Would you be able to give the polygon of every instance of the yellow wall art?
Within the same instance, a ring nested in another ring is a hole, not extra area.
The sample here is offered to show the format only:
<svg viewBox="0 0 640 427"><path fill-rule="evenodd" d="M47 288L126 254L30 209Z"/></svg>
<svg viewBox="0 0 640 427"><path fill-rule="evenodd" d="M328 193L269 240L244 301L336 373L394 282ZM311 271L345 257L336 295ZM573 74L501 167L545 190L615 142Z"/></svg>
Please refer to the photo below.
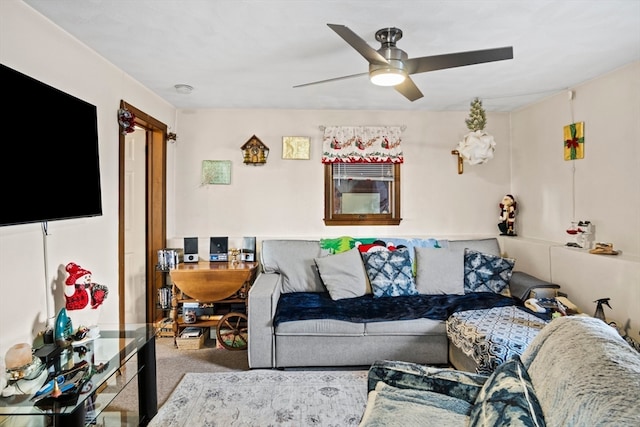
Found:
<svg viewBox="0 0 640 427"><path fill-rule="evenodd" d="M580 122L578 123L573 123L564 127L564 160L569 160L584 159L584 122Z"/></svg>
<svg viewBox="0 0 640 427"><path fill-rule="evenodd" d="M310 160L310 137L291 136L283 137L283 147L282 145L283 152L282 157L283 159L298 160Z"/></svg>

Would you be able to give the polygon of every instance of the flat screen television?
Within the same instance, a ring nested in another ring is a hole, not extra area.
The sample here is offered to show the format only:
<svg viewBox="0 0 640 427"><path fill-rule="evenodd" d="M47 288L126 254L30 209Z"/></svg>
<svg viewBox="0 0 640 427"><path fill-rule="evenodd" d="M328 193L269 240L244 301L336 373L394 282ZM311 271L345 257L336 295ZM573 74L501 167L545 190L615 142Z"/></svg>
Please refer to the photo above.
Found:
<svg viewBox="0 0 640 427"><path fill-rule="evenodd" d="M95 106L4 65L0 63L0 80L5 88L5 94L2 98L4 107L0 119L0 128L3 134L3 142L0 154L0 180L3 184L0 190L0 226L97 216L102 215L102 205L97 126L97 110Z"/></svg>

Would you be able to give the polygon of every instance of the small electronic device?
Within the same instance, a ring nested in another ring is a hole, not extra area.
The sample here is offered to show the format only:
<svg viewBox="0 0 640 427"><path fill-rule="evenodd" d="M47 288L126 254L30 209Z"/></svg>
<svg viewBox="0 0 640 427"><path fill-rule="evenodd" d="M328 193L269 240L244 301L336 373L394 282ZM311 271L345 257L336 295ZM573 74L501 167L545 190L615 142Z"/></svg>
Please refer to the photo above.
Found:
<svg viewBox="0 0 640 427"><path fill-rule="evenodd" d="M243 237L243 244L240 255L240 260L243 262L255 262L256 242L256 237Z"/></svg>
<svg viewBox="0 0 640 427"><path fill-rule="evenodd" d="M198 257L198 237L184 237L184 248L183 259L185 263L198 262L199 258Z"/></svg>
<svg viewBox="0 0 640 427"><path fill-rule="evenodd" d="M210 262L219 261L228 262L228 237L210 237Z"/></svg>

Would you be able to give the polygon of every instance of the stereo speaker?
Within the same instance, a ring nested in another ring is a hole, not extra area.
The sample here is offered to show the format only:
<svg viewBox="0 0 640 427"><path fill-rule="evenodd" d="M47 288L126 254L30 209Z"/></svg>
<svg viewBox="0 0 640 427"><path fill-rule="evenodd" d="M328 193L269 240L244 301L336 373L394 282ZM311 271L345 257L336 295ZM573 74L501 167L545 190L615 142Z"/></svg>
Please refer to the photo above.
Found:
<svg viewBox="0 0 640 427"><path fill-rule="evenodd" d="M184 240L184 254L183 258L185 263L192 262L198 262L199 259L198 254L198 237L185 237Z"/></svg>
<svg viewBox="0 0 640 427"><path fill-rule="evenodd" d="M228 237L210 237L210 261L228 261Z"/></svg>
<svg viewBox="0 0 640 427"><path fill-rule="evenodd" d="M246 262L255 262L256 246L256 237L243 237L243 245L241 251L240 257L241 261Z"/></svg>

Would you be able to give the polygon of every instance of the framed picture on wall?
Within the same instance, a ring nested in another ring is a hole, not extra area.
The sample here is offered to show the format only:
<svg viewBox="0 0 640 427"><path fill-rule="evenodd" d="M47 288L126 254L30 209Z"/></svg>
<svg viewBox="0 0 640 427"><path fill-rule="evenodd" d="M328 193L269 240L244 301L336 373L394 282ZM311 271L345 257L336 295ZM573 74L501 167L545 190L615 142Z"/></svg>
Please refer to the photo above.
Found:
<svg viewBox="0 0 640 427"><path fill-rule="evenodd" d="M231 181L231 161L227 160L203 160L202 165L202 184L221 184L228 185Z"/></svg>
<svg viewBox="0 0 640 427"><path fill-rule="evenodd" d="M292 136L283 137L282 152L282 159L301 160L310 160L310 137Z"/></svg>

